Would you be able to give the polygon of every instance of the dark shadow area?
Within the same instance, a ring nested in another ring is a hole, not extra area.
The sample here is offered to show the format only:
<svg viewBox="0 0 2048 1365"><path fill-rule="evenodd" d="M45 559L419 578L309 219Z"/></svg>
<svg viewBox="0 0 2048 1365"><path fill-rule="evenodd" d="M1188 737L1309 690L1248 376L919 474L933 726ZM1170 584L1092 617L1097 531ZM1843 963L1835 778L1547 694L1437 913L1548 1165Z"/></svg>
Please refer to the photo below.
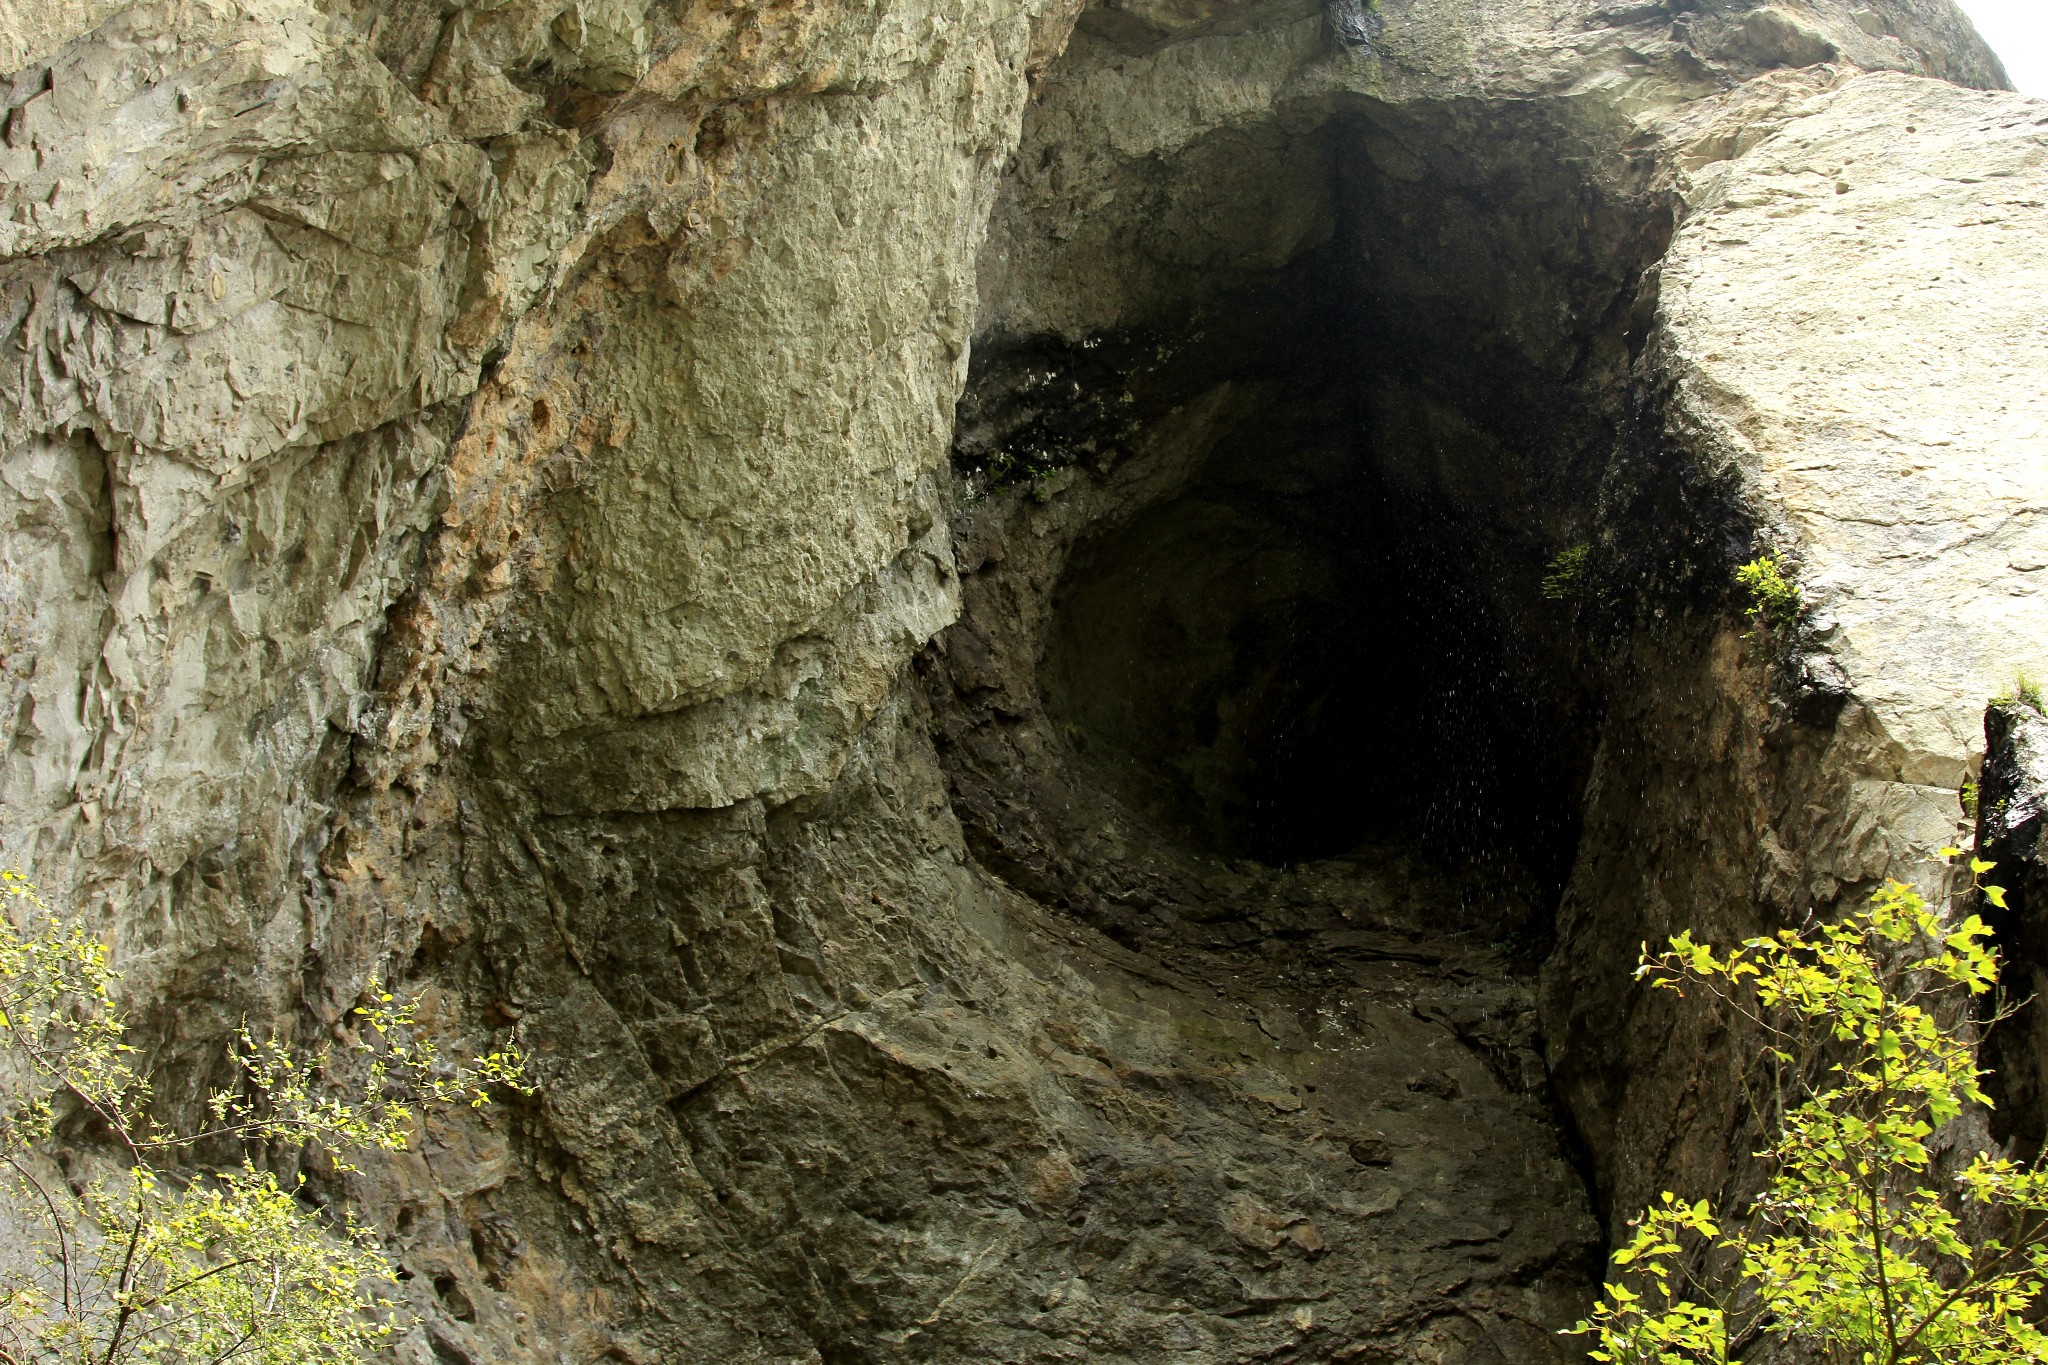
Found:
<svg viewBox="0 0 2048 1365"><path fill-rule="evenodd" d="M1208 434L1200 467L1169 501L1134 510L1079 537L1060 577L1038 667L1041 699L1065 744L1118 797L1208 853L1280 865L1338 856L1368 845L1414 845L1462 862L1510 861L1553 895L1569 872L1599 709L1597 680L1575 628L1573 592L1543 587L1559 556L1587 534L1625 410L1635 282L1667 240L1650 212L1588 190L1558 132L1539 118L1469 126L1456 106L1416 113L1373 105L1340 111L1298 137L1313 153L1274 155L1273 172L1322 176L1321 188L1271 197L1327 203L1331 234L1267 274L1190 269L1185 298L1160 307L1144 328L1073 342L1046 336L985 339L960 411L955 462L984 491L1036 486L1068 467L1106 477L1141 447L1148 428L1227 386L1262 395L1256 414ZM1131 267L1157 281L1164 246L1243 235L1219 195L1235 185L1166 171Z"/></svg>
<svg viewBox="0 0 2048 1365"><path fill-rule="evenodd" d="M1432 851L1461 859L1509 856L1560 886L1572 856L1577 797L1590 756L1589 702L1561 672L1559 645L1504 614L1501 601L1536 586L1489 581L1490 563L1459 515L1391 484L1362 437L1369 422L1344 392L1284 390L1268 417L1228 436L1194 490L1076 548L1057 592L1040 675L1047 710L1076 754L1126 800L1183 831L1210 852L1278 864L1333 857L1367 845L1426 841Z"/></svg>
<svg viewBox="0 0 2048 1365"><path fill-rule="evenodd" d="M1977 793L1976 855L1995 864L1986 880L2005 888L2007 902L2001 907L1980 898L1977 910L1992 928L2004 962L2001 997L1979 1005L1985 1012L2016 1004L2016 1013L1990 1027L1979 1052L1987 1073L1985 1086L1993 1101L1990 1118L1994 1135L2023 1159L2037 1158L2048 1139L2048 838L2048 718L2027 702L2018 699L1988 707L1985 720L1986 756Z"/></svg>
<svg viewBox="0 0 2048 1365"><path fill-rule="evenodd" d="M1091 334L999 331L977 338L952 450L969 509L960 534L998 555L963 547L967 611L935 663L968 707L943 725L960 815L979 860L1044 902L1122 926L1146 903L1183 904L1181 891L1135 890L1153 854L1284 867L1350 857L1381 866L1394 851L1498 889L1528 910L1473 913L1539 951L1578 849L1580 809L1604 710L1599 624L1648 600L1611 514L1636 494L1623 458L1631 414L1646 403L1630 377L1652 311L1643 276L1669 243L1669 207L1581 140L1561 107L1343 101L1200 139L1171 158L1131 162L1091 215L1010 230L1004 286L1048 301L992 314L1114 318ZM1056 216L1058 186L1024 156L1022 194Z"/></svg>

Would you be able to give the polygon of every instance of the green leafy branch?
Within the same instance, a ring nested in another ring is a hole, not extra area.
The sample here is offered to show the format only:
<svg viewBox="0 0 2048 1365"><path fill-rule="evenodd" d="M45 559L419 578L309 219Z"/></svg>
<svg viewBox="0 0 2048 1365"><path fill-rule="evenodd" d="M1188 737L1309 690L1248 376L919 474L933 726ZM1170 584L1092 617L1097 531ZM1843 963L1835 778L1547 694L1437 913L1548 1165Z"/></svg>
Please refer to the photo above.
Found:
<svg viewBox="0 0 2048 1365"><path fill-rule="evenodd" d="M1540 595L1547 600L1562 601L1578 595L1582 589L1591 556L1591 545L1582 542L1573 545L1562 551L1549 562L1539 587Z"/></svg>
<svg viewBox="0 0 2048 1365"><path fill-rule="evenodd" d="M1999 963L1981 918L1946 923L1914 888L1894 881L1841 923L1750 940L1724 954L1681 933L1660 954L1645 953L1637 975L1658 989L1702 988L1757 1029L1790 1102L1782 1105L1775 1139L1759 1154L1769 1172L1767 1187L1733 1232L1722 1229L1706 1202L1688 1204L1669 1193L1636 1223L1633 1238L1613 1256L1614 1277L1590 1316L1572 1330L1595 1338L1591 1359L1633 1365L1726 1365L1740 1344L1759 1335L1793 1341L1829 1361L1882 1365L1930 1362L2007 1365L2048 1360L2048 1339L2035 1324L2048 1273L2048 1172L1982 1150L1945 1176L1935 1156L1968 1106L1988 1106L1968 1021L1967 1001L1995 996ZM1711 1254L1734 1271L1707 1287L1683 1271ZM1990 904L2004 906L2005 892L1981 881L1993 865L1972 857L1969 878ZM1994 1006L1993 1023L2011 1012Z"/></svg>
<svg viewBox="0 0 2048 1365"><path fill-rule="evenodd" d="M355 1150L407 1148L423 1105L487 1104L493 1086L527 1091L520 1052L509 1046L470 1060L452 1061L417 1023L417 1006L374 988L342 1053L364 1079L338 1089L332 1048L301 1055L282 1040L240 1030L230 1049L241 1083L208 1097L208 1123L190 1132L169 1128L152 1115L150 1082L125 1039L105 947L78 924L58 921L19 873L0 869L0 1203L23 1235L0 1253L0 1365L97 1365L247 1361L271 1365L353 1360L395 1330L397 1304L364 1286L394 1273L372 1231L350 1217L326 1218L308 1204L302 1178L287 1183L258 1161L266 1150L319 1144L342 1171ZM113 1168L96 1175L67 1174L54 1153L60 1120L82 1112L113 1149ZM225 1169L189 1173L173 1164L200 1146L239 1145L245 1156Z"/></svg>

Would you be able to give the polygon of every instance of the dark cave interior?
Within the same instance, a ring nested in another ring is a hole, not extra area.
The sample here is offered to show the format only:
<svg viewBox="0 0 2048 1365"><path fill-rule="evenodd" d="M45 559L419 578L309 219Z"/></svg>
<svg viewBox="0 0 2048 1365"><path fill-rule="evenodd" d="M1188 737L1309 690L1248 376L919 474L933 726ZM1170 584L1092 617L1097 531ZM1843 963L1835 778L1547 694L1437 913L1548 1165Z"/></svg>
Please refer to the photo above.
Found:
<svg viewBox="0 0 2048 1365"><path fill-rule="evenodd" d="M1576 619L1581 585L1557 581L1557 559L1596 534L1597 504L1622 425L1641 271L1664 244L1651 212L1593 192L1543 120L1480 127L1455 107L1422 112L1376 106L1335 113L1255 164L1317 183L1276 196L1246 191L1244 149L1220 134L1155 174L1148 229L1128 234L1145 271L1198 236L1212 259L1135 327L1080 338L988 336L978 345L957 428L955 464L978 494L1038 489L1071 465L1108 482L1144 445L1147 428L1226 388L1239 394L1171 495L1121 506L1073 535L1038 648L1040 704L1080 769L1194 851L1281 866L1398 844L1464 863L1511 863L1554 903L1575 856L1578 802L1596 743L1600 688ZM1216 248L1267 200L1326 196L1332 231L1275 270L1215 268Z"/></svg>
<svg viewBox="0 0 2048 1365"><path fill-rule="evenodd" d="M1219 854L1279 865L1337 856L1362 845L1421 840L1448 857L1510 852L1561 885L1575 834L1572 812L1590 754L1586 698L1570 682L1556 643L1507 615L1459 517L1389 484L1367 450L1345 441L1344 396L1282 394L1276 419L1230 443L1192 490L1077 548L1057 595L1040 678L1049 712L1077 753L1123 797Z"/></svg>

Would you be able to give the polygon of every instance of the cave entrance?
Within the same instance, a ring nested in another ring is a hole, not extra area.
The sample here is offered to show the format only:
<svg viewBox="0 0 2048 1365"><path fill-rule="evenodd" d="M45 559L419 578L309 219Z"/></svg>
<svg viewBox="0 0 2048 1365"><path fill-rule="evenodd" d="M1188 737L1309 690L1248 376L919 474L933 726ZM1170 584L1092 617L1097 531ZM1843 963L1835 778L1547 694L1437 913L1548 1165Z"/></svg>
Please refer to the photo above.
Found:
<svg viewBox="0 0 2048 1365"><path fill-rule="evenodd" d="M1389 844L1426 845L1436 857L1515 863L1554 899L1570 869L1599 707L1594 673L1576 639L1574 590L1558 573L1594 532L1595 502L1626 408L1638 278L1665 241L1646 203L1595 188L1567 134L1533 107L1475 122L1456 106L1394 108L1362 100L1309 118L1211 133L1167 160L1129 167L1093 217L1048 224L1057 197L1033 191L1034 167L1061 172L1062 147L1024 161L997 229L995 328L979 342L956 436L956 462L980 492L1079 465L1093 492L1086 511L1037 513L1065 546L1036 648L1040 704L1080 769L1202 853L1283 866ZM1006 333L1005 318L1060 325ZM1142 471L1178 461L1172 478Z"/></svg>
<svg viewBox="0 0 2048 1365"><path fill-rule="evenodd" d="M1145 1021L1132 1067L1177 1136L1145 1138L1148 1163L1168 1141L1186 1143L1189 1169L1220 1167L1252 1128L1262 1151L1316 1151L1316 1182L1369 1201L1408 1181L1461 1218L1542 1233L1543 1249L1460 1264L1458 1283L1543 1288L1527 1339L1471 1355L1421 1339L1385 1342L1387 1358L1566 1360L1555 1331L1584 1312L1600 1276L1599 1231L1551 1095L1535 989L1573 863L1605 705L1603 630L1624 629L1633 539L1658 526L1625 470L1646 266L1663 250L1668 213L1571 129L1572 107L1321 96L1181 141L1160 132L1194 105L1162 59L1154 104L1141 103L1151 67L1084 30L1047 86L998 204L982 263L983 313L953 439L962 617L919 662L933 742L974 865L1026 904L1002 932L1041 943L1069 970L1131 992L1116 1017ZM1430 1242L1393 1219L1339 1231L1298 1292L1320 1304ZM1252 1074L1251 1100L1174 1090L1174 1078ZM1222 1020L1255 1020L1255 1035L1222 1042Z"/></svg>
<svg viewBox="0 0 2048 1365"><path fill-rule="evenodd" d="M1443 508L1390 487L1366 453L1331 445L1344 431L1301 432L1280 421L1239 435L1234 449L1196 489L1078 547L1058 588L1039 678L1049 713L1080 759L1123 798L1216 854L1279 865L1333 857L1368 847L1423 842L1443 857L1509 857L1560 887L1576 840L1575 808L1588 757L1582 698L1560 675L1554 648L1526 619L1509 618L1467 526Z"/></svg>

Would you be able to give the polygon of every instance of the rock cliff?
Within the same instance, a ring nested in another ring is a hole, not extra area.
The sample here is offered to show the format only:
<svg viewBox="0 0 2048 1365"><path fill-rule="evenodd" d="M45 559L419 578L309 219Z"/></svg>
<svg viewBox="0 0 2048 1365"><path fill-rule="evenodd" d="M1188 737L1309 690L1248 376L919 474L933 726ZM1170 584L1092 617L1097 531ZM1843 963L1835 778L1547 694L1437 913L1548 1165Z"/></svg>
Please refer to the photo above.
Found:
<svg viewBox="0 0 2048 1365"><path fill-rule="evenodd" d="M389 1230L421 1319L404 1361L1563 1361L1609 1231L1655 1188L1740 1184L1744 1040L1628 981L1638 943L1683 926L1722 935L1836 909L1958 835L1990 697L2048 669L2047 105L2018 97L1950 0L999 0L773 3L2 0L0 572L8 711L0 832L7 856L108 934L150 1047L193 1096L238 1019L328 1034L374 975L406 983L453 1041L519 1037L540 1093L446 1125L341 1190ZM1763 551L1792 567L1809 607L1796 629L1748 622L1731 571ZM2005 708L1986 790L2030 791L2027 718ZM1984 838L2032 843L2022 798Z"/></svg>

